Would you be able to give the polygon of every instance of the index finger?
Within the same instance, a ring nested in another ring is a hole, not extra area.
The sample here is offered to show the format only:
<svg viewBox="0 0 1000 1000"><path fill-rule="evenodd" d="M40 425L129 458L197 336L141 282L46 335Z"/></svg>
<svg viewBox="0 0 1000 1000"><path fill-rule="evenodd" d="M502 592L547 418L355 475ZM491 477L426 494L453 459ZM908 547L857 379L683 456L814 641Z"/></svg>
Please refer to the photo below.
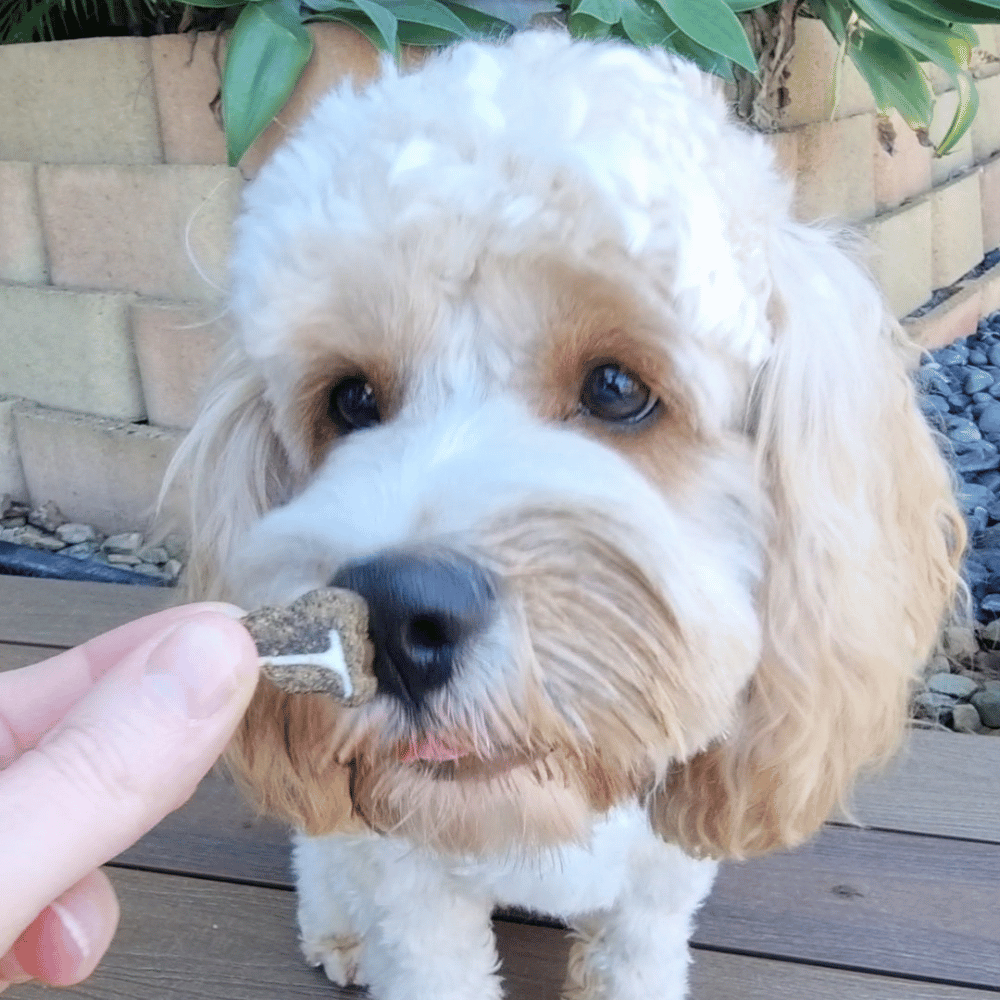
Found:
<svg viewBox="0 0 1000 1000"><path fill-rule="evenodd" d="M198 603L178 606L144 617L96 637L86 643L28 667L0 673L0 768L10 763L11 751L4 748L5 723L16 755L32 746L78 702L104 673L122 660L132 649L173 625L205 611L215 611L235 618L244 614L238 607L221 603Z"/></svg>

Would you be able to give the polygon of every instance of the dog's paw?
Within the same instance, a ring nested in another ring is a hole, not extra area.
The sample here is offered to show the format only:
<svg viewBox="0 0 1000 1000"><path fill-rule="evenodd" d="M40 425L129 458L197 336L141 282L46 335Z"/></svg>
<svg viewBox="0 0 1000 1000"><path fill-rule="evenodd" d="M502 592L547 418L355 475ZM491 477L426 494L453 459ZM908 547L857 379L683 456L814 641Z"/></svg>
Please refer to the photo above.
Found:
<svg viewBox="0 0 1000 1000"><path fill-rule="evenodd" d="M302 951L307 962L313 966L322 966L327 977L337 986L364 985L358 982L358 965L362 942L360 937L353 935L334 935L312 940L303 940Z"/></svg>

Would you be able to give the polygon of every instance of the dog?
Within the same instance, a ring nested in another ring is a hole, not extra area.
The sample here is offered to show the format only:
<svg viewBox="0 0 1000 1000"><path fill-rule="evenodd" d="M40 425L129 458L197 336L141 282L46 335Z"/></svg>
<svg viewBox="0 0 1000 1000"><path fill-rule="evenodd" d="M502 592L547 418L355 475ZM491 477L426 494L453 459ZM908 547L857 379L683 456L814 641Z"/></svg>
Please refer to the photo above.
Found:
<svg viewBox="0 0 1000 1000"><path fill-rule="evenodd" d="M731 121L715 84L682 59L613 42L575 42L556 31L526 31L506 43L462 42L408 73L386 63L378 80L357 93L348 83L325 97L246 189L231 263L234 342L176 465L191 475L192 597L279 604L326 584L353 588L369 601L379 693L369 705L347 709L319 695L286 695L262 681L228 756L253 803L293 825L303 955L339 985L365 984L377 1000L495 1000L503 995L490 919L499 904L563 919L575 933L564 996L578 1000L678 1000L687 994L688 935L721 858L743 858L802 842L845 800L857 772L891 754L906 726L908 691L956 600L964 532L946 465L917 408L909 372L917 359L865 272L831 232L799 223L765 140Z"/></svg>

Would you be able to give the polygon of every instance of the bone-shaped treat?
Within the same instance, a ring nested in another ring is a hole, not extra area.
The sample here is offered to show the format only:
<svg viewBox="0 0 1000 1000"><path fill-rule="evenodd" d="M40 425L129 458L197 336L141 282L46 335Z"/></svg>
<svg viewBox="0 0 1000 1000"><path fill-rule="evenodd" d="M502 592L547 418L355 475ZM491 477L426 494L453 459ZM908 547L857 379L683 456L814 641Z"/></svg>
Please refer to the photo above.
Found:
<svg viewBox="0 0 1000 1000"><path fill-rule="evenodd" d="M337 588L327 588L308 592L287 607L263 607L248 614L241 620L257 646L262 674L283 691L294 694L315 692L327 694L349 706L359 705L374 697L378 685L372 670L374 652L368 634L368 612L365 600L354 592Z"/></svg>

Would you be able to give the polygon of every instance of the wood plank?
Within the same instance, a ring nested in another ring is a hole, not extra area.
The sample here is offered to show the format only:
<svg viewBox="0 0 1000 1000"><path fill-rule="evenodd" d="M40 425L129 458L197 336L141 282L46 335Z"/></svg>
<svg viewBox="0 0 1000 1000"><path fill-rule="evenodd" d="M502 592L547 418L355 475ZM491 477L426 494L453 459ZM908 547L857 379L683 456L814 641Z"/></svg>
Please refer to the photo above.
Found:
<svg viewBox="0 0 1000 1000"><path fill-rule="evenodd" d="M64 648L56 646L26 645L0 642L0 671L16 669L42 661L61 652Z"/></svg>
<svg viewBox="0 0 1000 1000"><path fill-rule="evenodd" d="M882 971L1000 989L1000 921L996 921L996 849L989 845L843 827L827 827L816 840L796 851L738 865L726 865L701 915L695 941L705 946L875 971ZM279 824L256 821L229 785L217 774L205 780L194 799L116 860L131 866L291 888L286 834Z"/></svg>
<svg viewBox="0 0 1000 1000"><path fill-rule="evenodd" d="M70 647L141 616L164 608L178 601L178 593L171 589L84 582L49 580L0 575L0 642Z"/></svg>
<svg viewBox="0 0 1000 1000"><path fill-rule="evenodd" d="M1000 922L997 918L997 852L994 845L843 827L826 827L818 837L800 849L740 865L725 865L700 917L695 942L746 952L942 981L1000 991Z"/></svg>
<svg viewBox="0 0 1000 1000"><path fill-rule="evenodd" d="M860 785L856 798L855 816L864 824L876 828L975 839L1000 845L1000 738L978 735L911 730L906 747L884 774Z"/></svg>
<svg viewBox="0 0 1000 1000"><path fill-rule="evenodd" d="M278 890L111 869L109 873L122 901L122 920L109 954L86 984L59 991L59 996L92 1000L296 1000L358 1000L358 991L337 989L318 971L307 967L297 952L293 894ZM691 1000L844 1000L986 1000L988 994L978 991L880 977L699 950L694 957ZM553 929L497 922L496 928L510 1000L558 1000L568 949L565 935ZM53 996L50 990L27 983L9 990L11 1000L40 1000Z"/></svg>
<svg viewBox="0 0 1000 1000"><path fill-rule="evenodd" d="M168 816L142 839L114 859L113 864L171 873L191 874L289 889L294 885L290 863L289 832L283 824L256 816L219 768L207 775L185 807Z"/></svg>

